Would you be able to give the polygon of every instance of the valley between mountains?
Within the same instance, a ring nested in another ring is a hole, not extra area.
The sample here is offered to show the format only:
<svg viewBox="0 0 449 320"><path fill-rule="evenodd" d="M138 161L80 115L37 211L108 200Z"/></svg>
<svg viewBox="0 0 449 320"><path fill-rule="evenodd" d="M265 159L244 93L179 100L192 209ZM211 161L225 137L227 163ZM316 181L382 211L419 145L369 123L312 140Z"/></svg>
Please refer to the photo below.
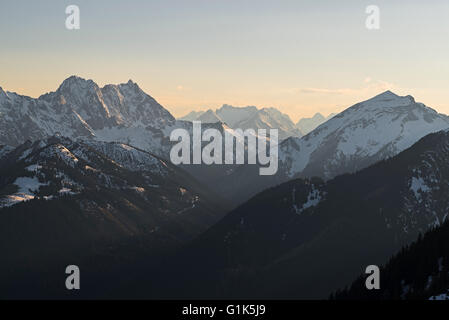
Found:
<svg viewBox="0 0 449 320"><path fill-rule="evenodd" d="M131 80L123 84L100 87L93 81L73 76L64 81L59 88L36 99L0 89L0 250L3 262L0 267L1 298L256 298L321 299L337 292L336 298L358 297L357 280L349 291L336 291L352 283L369 264L385 265L392 256L430 230L443 237L449 209L449 118L409 96L399 96L389 91L349 107L341 113L326 117L319 115L293 123L288 116L273 108L223 106L219 109L191 113L179 120ZM170 133L177 127L192 131L192 120L202 120L203 130L212 128L233 133L238 129L279 129L279 170L275 176L259 176L259 165L173 165L170 160ZM83 290L74 295L63 288L64 268L69 264L79 265L83 275ZM448 283L439 275L440 287L432 281L427 290L405 276L390 286L399 292L401 279L421 289L420 298L435 296ZM448 266L444 247L438 256L442 270ZM393 260L385 267L389 274L397 274ZM436 271L429 269L425 275L435 278ZM415 246L411 255L424 255Z"/></svg>

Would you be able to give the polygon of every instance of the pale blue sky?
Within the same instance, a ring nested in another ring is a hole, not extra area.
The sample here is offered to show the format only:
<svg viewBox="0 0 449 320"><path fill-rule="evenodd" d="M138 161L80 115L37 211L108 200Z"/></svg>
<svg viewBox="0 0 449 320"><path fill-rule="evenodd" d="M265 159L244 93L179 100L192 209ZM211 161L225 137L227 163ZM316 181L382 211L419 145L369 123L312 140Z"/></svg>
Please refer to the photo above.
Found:
<svg viewBox="0 0 449 320"><path fill-rule="evenodd" d="M274 106L289 114L293 120L320 111L325 114L342 110L351 104L387 89L403 94L412 94L419 100L442 112L449 113L449 0L416 1L392 0L384 1L372 1L202 0L118 1L112 0L42 1L0 0L0 86L7 90L35 96L45 92L55 90L62 80L73 74L92 79L100 84L126 82L130 77L177 116L193 109L215 108L224 103L243 105ZM65 7L71 4L79 5L81 12L81 28L78 32L65 29ZM381 29L376 32L365 29L366 6L371 4L379 5L381 15Z"/></svg>

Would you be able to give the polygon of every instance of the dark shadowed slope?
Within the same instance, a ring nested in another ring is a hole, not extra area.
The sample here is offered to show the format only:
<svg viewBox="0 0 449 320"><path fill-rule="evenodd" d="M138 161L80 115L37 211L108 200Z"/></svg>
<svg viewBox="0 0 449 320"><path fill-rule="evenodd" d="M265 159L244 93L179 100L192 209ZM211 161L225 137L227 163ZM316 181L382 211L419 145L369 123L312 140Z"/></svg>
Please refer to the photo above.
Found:
<svg viewBox="0 0 449 320"><path fill-rule="evenodd" d="M167 291L167 295L180 295L202 297L326 298L330 292L348 283L368 265L385 263L387 259L404 245L416 239L418 234L442 223L447 218L449 183L449 135L446 131L427 136L397 156L374 165L357 173L340 176L327 182L318 179L294 180L262 192L230 213L225 218L203 235L176 260L177 275L172 291Z"/></svg>
<svg viewBox="0 0 449 320"><path fill-rule="evenodd" d="M197 182L189 174L151 154L124 144L100 142L75 142L67 138L53 137L40 141L24 143L3 156L0 161L0 250L3 262L0 267L3 286L9 286L1 292L8 298L8 293L23 297L34 294L38 297L52 292L47 286L52 287L54 278L69 264L86 265L84 275L93 272L108 273L122 266L138 267L138 259L146 259L176 247L197 235L221 218L226 208L222 200Z"/></svg>
<svg viewBox="0 0 449 320"><path fill-rule="evenodd" d="M366 275L361 276L344 290L338 291L331 297L337 299L372 299L379 300L392 299L396 300L407 299L449 300L449 223L445 222L442 226L431 230L412 244L405 247L397 254L381 269L380 278L380 290L367 290L365 285Z"/></svg>

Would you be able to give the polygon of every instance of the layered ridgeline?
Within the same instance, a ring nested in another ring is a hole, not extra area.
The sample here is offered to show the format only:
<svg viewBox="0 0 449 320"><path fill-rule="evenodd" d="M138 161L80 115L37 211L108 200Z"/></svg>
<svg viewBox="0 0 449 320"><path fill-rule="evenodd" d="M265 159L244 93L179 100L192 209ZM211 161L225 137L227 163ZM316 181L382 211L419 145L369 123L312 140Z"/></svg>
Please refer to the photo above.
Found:
<svg viewBox="0 0 449 320"><path fill-rule="evenodd" d="M56 91L45 94L36 99L5 91L0 88L0 144L16 146L28 140L33 141L57 134L61 134L73 139L86 139L127 143L167 158L169 153L169 137L172 130L176 128L184 128L191 131L191 123L184 121L178 121L162 106L153 98L141 90L138 85L130 80L126 83L117 85L107 85L101 88L93 81L73 76L64 81ZM295 126L287 116L272 108L268 109L258 110L254 107L244 108L236 108L229 106L224 106L220 115L230 123L224 126L219 123L222 131L224 127L247 129L251 128L255 130L277 128L282 132L287 131L296 131ZM220 121L210 121L205 114L203 119L199 119L208 127L218 127L206 125ZM245 121L240 121L245 113Z"/></svg>
<svg viewBox="0 0 449 320"><path fill-rule="evenodd" d="M177 295L181 292L186 296L256 298L327 298L331 292L348 284L370 264L381 265L404 245L416 239L420 233L440 225L447 219L449 204L449 133L442 131L425 137L408 149L397 155L356 173L343 175L326 182L319 178L294 180L264 191L230 213L201 237L185 252L185 256L202 256L201 262L189 261L184 257L176 257L177 261L184 261L185 265L176 267L187 272L174 280ZM205 283L196 289L191 283ZM207 282L199 281L203 276ZM188 283L184 279L194 279Z"/></svg>
<svg viewBox="0 0 449 320"><path fill-rule="evenodd" d="M249 129L278 129L287 138L279 146L279 169L276 175L261 177L257 165L231 165L227 166L187 165L183 167L209 187L214 189L234 204L238 204L264 189L297 177L308 177L317 176L327 179L346 172L354 172L383 159L393 156L411 145L425 135L449 127L448 117L440 114L420 103L416 103L412 97L400 97L390 92L386 92L367 101L354 105L320 125L306 136L299 138L293 132L298 130L287 116L274 109L258 109L254 107L238 108L226 105L215 111L191 114L188 118L203 120L203 129L215 128L222 132L226 130L231 132L236 128ZM168 160L171 147L170 134L175 128L183 128L192 132L192 122L177 120L153 98L144 92L134 82L116 85L107 85L101 88L91 80L85 80L78 77L70 77L55 91L35 99L0 90L0 145L16 146L28 140L35 141L58 133L75 140L119 142L134 146ZM315 125L325 118L317 116L310 119Z"/></svg>
<svg viewBox="0 0 449 320"><path fill-rule="evenodd" d="M85 265L86 261L90 262L87 272L107 273L120 266L140 266L136 259L152 259L156 253L163 252L195 237L217 221L226 212L226 205L208 189L202 186L188 173L160 158L149 153L124 144L93 141L82 142L56 136L45 139L24 143L15 148L0 147L0 249L4 263L0 267L2 294L11 297L16 292L19 297L38 297L44 294L51 294L51 285L58 287L58 277L67 264Z"/></svg>
<svg viewBox="0 0 449 320"><path fill-rule="evenodd" d="M304 134L297 128L288 115L282 113L278 110L274 108L265 108L259 109L255 106L237 107L225 104L220 108L214 111L210 109L206 111L193 111L185 116L180 118L180 120L193 121L200 121L203 123L214 123L221 122L233 129L254 129L252 130L264 129L268 130L273 128L278 129L279 140L283 140L289 137L300 137Z"/></svg>
<svg viewBox="0 0 449 320"><path fill-rule="evenodd" d="M64 81L56 91L48 93L36 99L0 90L0 145L15 147L29 140L34 141L58 134L76 141L95 141L118 142L130 145L149 152L169 161L171 148L175 142L170 142L170 135L174 129L182 128L188 131L192 137L193 126L191 122L177 120L153 98L141 90L137 84L131 81L125 84L113 85L107 85L101 88L94 81L72 76ZM229 174L229 167L220 165L214 166L203 165L195 166L187 165L182 168L193 174L209 187L213 187L223 177ZM221 122L215 123L202 123L202 131L213 127L221 132L228 131L235 135L233 129ZM232 202L232 197L227 199Z"/></svg>
<svg viewBox="0 0 449 320"><path fill-rule="evenodd" d="M402 97L388 91L369 100L357 104L336 115L302 138L289 138L280 143L279 154L279 169L276 176L268 177L260 177L255 169L248 166L238 168L223 178L223 183L218 186L223 195L239 198L243 201L252 195L263 190L268 187L299 177L320 177L326 180L341 174L355 172L379 161L393 156L409 147L427 134L449 128L449 117L439 113L421 103L417 103L412 96Z"/></svg>

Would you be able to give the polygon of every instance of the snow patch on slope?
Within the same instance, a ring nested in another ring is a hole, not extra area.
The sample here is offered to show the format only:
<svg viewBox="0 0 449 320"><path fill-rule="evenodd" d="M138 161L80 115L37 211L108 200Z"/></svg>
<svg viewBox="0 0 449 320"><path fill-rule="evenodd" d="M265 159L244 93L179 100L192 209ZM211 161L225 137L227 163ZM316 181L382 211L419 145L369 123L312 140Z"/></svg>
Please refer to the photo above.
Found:
<svg viewBox="0 0 449 320"><path fill-rule="evenodd" d="M16 204L22 202L34 199L35 197L35 192L37 192L41 186L49 185L45 183L40 183L37 177L29 178L31 177L20 177L15 180L13 184L18 187L18 191L14 194L8 195L4 198L0 200L0 207L8 207Z"/></svg>
<svg viewBox="0 0 449 320"><path fill-rule="evenodd" d="M420 202L422 201L422 198L421 193L425 193L430 191L431 189L429 188L421 177L415 178L417 177L412 177L410 184L410 189L414 194L415 198Z"/></svg>

